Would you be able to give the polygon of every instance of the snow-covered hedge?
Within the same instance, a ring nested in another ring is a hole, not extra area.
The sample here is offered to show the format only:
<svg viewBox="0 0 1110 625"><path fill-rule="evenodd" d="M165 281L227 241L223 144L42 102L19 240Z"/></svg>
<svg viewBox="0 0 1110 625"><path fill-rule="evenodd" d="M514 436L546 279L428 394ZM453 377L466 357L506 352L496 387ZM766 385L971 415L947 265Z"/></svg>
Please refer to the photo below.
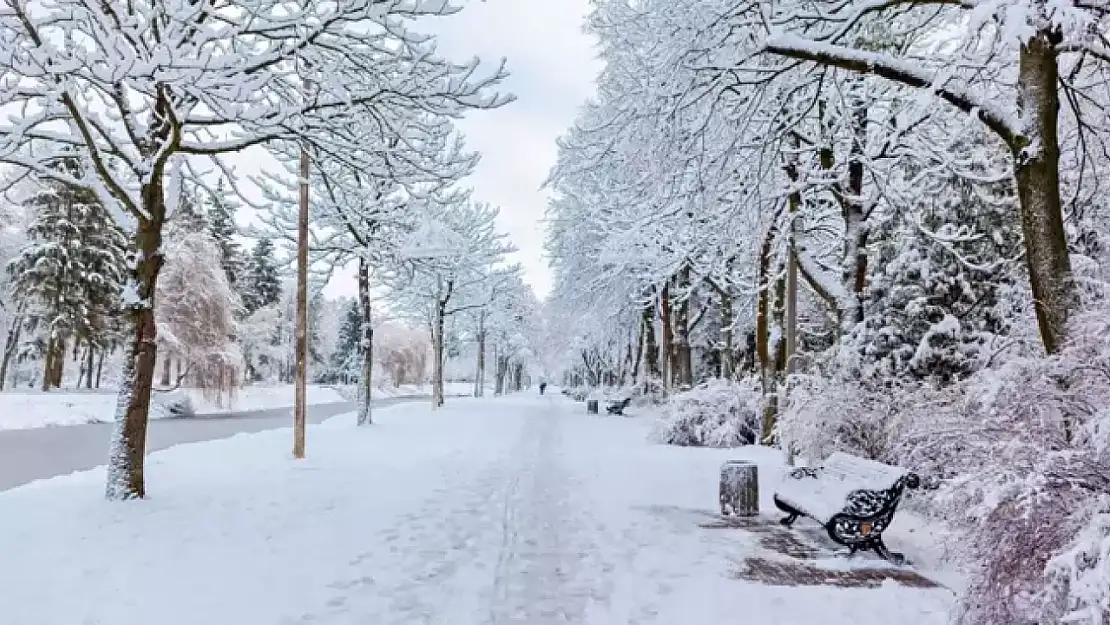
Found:
<svg viewBox="0 0 1110 625"><path fill-rule="evenodd" d="M687 391L674 395L666 407L666 413L656 424L654 435L658 441L668 444L684 446L733 447L755 443L760 424L760 411L761 399L759 391L750 384L719 379L715 379Z"/></svg>

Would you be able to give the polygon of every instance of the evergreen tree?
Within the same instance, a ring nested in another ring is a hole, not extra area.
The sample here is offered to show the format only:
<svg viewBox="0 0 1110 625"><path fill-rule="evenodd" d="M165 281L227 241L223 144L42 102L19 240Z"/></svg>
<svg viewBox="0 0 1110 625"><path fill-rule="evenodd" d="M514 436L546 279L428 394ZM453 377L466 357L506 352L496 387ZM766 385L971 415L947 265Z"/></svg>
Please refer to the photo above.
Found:
<svg viewBox="0 0 1110 625"><path fill-rule="evenodd" d="M248 313L252 313L261 308L278 303L282 294L280 277L273 257L274 253L274 247L272 241L264 238L257 241L251 252L248 282L242 290L244 304Z"/></svg>
<svg viewBox="0 0 1110 625"><path fill-rule="evenodd" d="M194 233L204 230L210 230L210 225L197 198L196 189L183 188L178 198L177 206L167 222L167 238L177 235L183 232Z"/></svg>
<svg viewBox="0 0 1110 625"><path fill-rule="evenodd" d="M359 380L361 363L359 356L362 337L362 317L357 299L352 298L349 303L342 324L339 329L335 351L333 352L330 365L334 377L349 383Z"/></svg>
<svg viewBox="0 0 1110 625"><path fill-rule="evenodd" d="M1012 218L1014 201L1007 185L977 185L953 176L880 224L876 231L876 267L870 279L868 314L855 336L865 375L886 378L909 376L919 379L930 378L945 382L966 377L980 368L989 356L996 338L1006 334L1014 303L1007 293L1015 289L1014 270L1008 259L1020 245L1020 232Z"/></svg>
<svg viewBox="0 0 1110 625"><path fill-rule="evenodd" d="M241 280L245 280L246 261L243 250L234 238L238 231L234 216L237 207L232 196L226 189L224 181L222 177L217 184L214 194L209 197L207 208L207 216L213 236L219 246L221 254L221 265L227 277L229 284L234 290Z"/></svg>
<svg viewBox="0 0 1110 625"><path fill-rule="evenodd" d="M43 181L41 189L28 198L24 207L34 216L26 231L28 243L8 265L13 290L25 303L24 325L32 334L31 344L44 359L43 389L60 386L66 343L72 341L74 349L83 348L90 360L94 349L104 349L112 340L113 318L118 314L123 281L126 274L127 239L93 193L54 181ZM77 162L68 160L59 165L72 175L80 176Z"/></svg>

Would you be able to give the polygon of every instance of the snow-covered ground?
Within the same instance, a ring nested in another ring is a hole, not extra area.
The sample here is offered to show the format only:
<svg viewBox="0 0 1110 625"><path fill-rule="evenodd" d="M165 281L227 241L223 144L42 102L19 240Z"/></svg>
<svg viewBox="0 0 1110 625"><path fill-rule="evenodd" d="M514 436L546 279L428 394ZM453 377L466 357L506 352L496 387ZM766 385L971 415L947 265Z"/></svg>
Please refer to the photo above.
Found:
<svg viewBox="0 0 1110 625"><path fill-rule="evenodd" d="M112 421L117 397L116 392L70 391L35 392L15 390L0 392L0 429L21 429L51 426L59 426ZM225 400L221 406L204 398L200 391L193 389L183 389L168 393L155 393L153 398L157 408L151 410L152 419L170 416L167 411L160 409L156 405L187 395L196 414L222 414L289 407L293 405L294 385L268 385L264 386L248 386L238 390L230 402ZM310 405L347 401L331 387L309 385L307 400Z"/></svg>
<svg viewBox="0 0 1110 625"><path fill-rule="evenodd" d="M102 501L103 469L38 482L0 494L0 612L4 622L43 625L171 625L412 624L419 623L548 625L553 623L704 625L727 623L857 625L944 625L953 598L944 588L914 588L887 581L873 588L840 588L824 585L770 586L744 579L741 569L750 557L785 558L765 551L758 534L737 528L711 529L701 525L716 520L718 467L725 459L750 458L760 463L761 480L768 485L782 473L777 456L764 450L711 450L655 446L646 440L649 424L640 418L587 417L582 406L559 396L518 395L495 399L456 399L434 413L421 402L376 411L377 425L358 429L348 414L308 430L308 460L296 462L288 454L289 431L279 430L175 448L152 455L147 466L148 500L121 504ZM916 544L893 535L889 542L917 560ZM761 492L769 527L774 527L769 485ZM832 570L856 566L856 560L831 563Z"/></svg>

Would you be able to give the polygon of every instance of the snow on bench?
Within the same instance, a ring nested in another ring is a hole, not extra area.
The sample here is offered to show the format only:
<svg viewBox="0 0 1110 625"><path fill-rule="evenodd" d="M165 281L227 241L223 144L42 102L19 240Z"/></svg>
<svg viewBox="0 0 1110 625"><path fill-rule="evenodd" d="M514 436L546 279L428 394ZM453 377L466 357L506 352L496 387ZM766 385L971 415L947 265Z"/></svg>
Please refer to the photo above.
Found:
<svg viewBox="0 0 1110 625"><path fill-rule="evenodd" d="M884 558L896 563L902 563L904 559L901 554L890 552L882 541L882 533L891 523L905 488L915 488L921 483L917 475L900 468L839 452L829 456L821 467L795 469L774 492L774 504L788 515L781 522L790 527L799 516L807 516L822 524L833 540L849 548L851 554L860 550L872 550Z"/></svg>

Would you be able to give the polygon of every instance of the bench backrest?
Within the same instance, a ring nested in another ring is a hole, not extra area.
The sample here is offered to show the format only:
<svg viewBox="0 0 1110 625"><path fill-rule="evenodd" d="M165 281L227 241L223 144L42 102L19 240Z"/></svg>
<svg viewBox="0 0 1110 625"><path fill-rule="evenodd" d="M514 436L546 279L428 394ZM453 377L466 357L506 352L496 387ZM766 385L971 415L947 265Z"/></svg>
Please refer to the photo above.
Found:
<svg viewBox="0 0 1110 625"><path fill-rule="evenodd" d="M904 469L841 452L837 452L830 455L823 464L823 471L830 477L836 478L857 487L872 490L879 490L891 488L898 479L908 472Z"/></svg>

